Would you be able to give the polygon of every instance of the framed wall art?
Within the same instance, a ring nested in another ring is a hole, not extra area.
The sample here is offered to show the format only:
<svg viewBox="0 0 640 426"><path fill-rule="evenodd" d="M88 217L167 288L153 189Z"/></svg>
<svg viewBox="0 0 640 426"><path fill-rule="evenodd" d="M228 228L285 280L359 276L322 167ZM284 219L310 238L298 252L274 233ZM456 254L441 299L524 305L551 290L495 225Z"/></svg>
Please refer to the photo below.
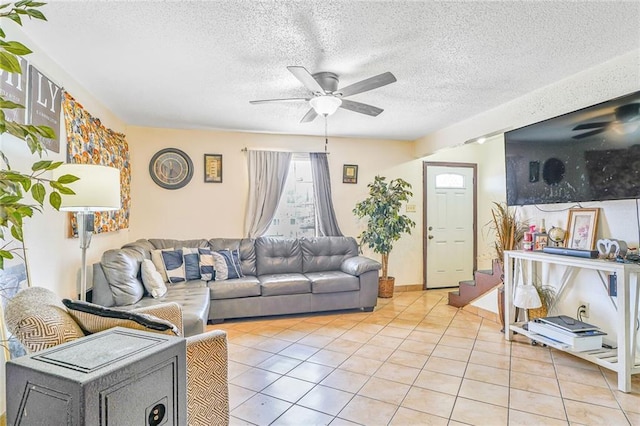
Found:
<svg viewBox="0 0 640 426"><path fill-rule="evenodd" d="M357 184L358 174L358 165L345 164L344 166L343 164L343 183Z"/></svg>
<svg viewBox="0 0 640 426"><path fill-rule="evenodd" d="M566 247L575 249L592 250L595 246L599 208L581 208L577 209L569 209L566 243Z"/></svg>
<svg viewBox="0 0 640 426"><path fill-rule="evenodd" d="M222 160L222 154L204 154L204 183L222 183L223 179L222 169L223 165Z"/></svg>

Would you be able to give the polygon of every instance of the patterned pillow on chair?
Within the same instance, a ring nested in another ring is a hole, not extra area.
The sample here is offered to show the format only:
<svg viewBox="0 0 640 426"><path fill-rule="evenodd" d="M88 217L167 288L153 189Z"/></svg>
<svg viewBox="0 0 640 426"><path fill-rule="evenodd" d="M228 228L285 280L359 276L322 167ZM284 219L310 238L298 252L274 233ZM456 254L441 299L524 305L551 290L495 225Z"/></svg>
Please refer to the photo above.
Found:
<svg viewBox="0 0 640 426"><path fill-rule="evenodd" d="M20 341L29 353L38 352L81 337L85 335L81 328L68 313L60 302L60 298L50 290L39 287L30 287L21 291L13 298L7 302L5 315L7 327L12 334Z"/></svg>
<svg viewBox="0 0 640 426"><path fill-rule="evenodd" d="M150 315L107 308L87 302L77 301L72 301L68 299L63 299L62 303L66 306L70 314L87 334L92 334L118 326L134 329L159 332L163 334L175 335L179 335L179 331L175 325L169 322Z"/></svg>

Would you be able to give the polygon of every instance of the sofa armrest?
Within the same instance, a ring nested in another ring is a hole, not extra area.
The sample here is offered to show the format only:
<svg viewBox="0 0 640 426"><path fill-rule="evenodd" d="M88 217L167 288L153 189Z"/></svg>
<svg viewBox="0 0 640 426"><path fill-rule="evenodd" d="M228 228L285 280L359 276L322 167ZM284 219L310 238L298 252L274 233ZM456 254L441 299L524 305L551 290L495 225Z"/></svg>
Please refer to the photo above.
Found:
<svg viewBox="0 0 640 426"><path fill-rule="evenodd" d="M226 332L219 330L215 330L192 336L187 338L187 374L188 424L191 426L228 425L229 419L228 372L228 360Z"/></svg>
<svg viewBox="0 0 640 426"><path fill-rule="evenodd" d="M133 309L131 312L141 313L151 315L170 322L175 325L178 330L180 336L184 335L183 325L182 308L178 303L172 302L165 303L161 303L151 306Z"/></svg>
<svg viewBox="0 0 640 426"><path fill-rule="evenodd" d="M375 260L362 256L357 256L346 259L342 262L341 267L342 272L356 276L366 273L365 272L377 270L381 269L381 264Z"/></svg>

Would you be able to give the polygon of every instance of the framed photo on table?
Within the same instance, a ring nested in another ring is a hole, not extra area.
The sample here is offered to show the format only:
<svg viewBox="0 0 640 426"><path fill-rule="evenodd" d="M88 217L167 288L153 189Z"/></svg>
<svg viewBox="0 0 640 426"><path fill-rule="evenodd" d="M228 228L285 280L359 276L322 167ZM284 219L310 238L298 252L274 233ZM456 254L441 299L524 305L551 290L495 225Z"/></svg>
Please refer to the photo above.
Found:
<svg viewBox="0 0 640 426"><path fill-rule="evenodd" d="M567 248L587 250L593 250L595 245L599 208L580 208L569 210L566 244Z"/></svg>
<svg viewBox="0 0 640 426"><path fill-rule="evenodd" d="M343 183L357 184L358 172L358 165L345 164L344 166L343 164Z"/></svg>
<svg viewBox="0 0 640 426"><path fill-rule="evenodd" d="M222 183L223 179L222 170L223 163L222 162L222 154L204 154L204 183Z"/></svg>

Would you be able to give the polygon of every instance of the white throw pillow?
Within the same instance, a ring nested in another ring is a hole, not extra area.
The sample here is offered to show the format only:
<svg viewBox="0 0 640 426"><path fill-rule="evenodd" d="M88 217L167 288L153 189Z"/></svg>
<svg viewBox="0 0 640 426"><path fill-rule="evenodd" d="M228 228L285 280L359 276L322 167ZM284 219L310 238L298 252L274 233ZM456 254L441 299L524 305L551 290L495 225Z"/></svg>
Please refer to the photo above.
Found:
<svg viewBox="0 0 640 426"><path fill-rule="evenodd" d="M141 269L142 279L145 289L155 298L159 298L165 295L167 291L167 288L160 273L156 269L152 261L147 259L142 260Z"/></svg>
<svg viewBox="0 0 640 426"><path fill-rule="evenodd" d="M151 250L151 259L157 272L158 270L164 283L169 281L164 268L164 263L162 259L162 249ZM172 248L167 250L174 250Z"/></svg>

